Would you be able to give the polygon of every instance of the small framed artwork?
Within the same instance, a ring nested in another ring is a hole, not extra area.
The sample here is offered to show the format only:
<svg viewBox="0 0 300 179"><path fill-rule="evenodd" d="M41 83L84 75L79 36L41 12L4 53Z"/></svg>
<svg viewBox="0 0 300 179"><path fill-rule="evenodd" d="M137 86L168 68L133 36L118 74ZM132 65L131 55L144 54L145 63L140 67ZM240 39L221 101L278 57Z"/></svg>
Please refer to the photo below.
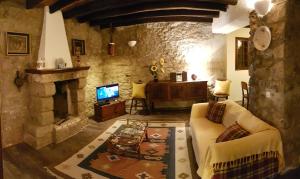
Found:
<svg viewBox="0 0 300 179"><path fill-rule="evenodd" d="M6 35L6 39L7 55L29 55L30 53L30 38L29 34L12 32L7 32Z"/></svg>
<svg viewBox="0 0 300 179"><path fill-rule="evenodd" d="M85 42L84 40L72 39L72 53L74 56L85 55Z"/></svg>
<svg viewBox="0 0 300 179"><path fill-rule="evenodd" d="M249 40L250 39L241 37L236 37L235 44L235 70L248 70L249 65L248 56L248 52L249 44L248 46Z"/></svg>

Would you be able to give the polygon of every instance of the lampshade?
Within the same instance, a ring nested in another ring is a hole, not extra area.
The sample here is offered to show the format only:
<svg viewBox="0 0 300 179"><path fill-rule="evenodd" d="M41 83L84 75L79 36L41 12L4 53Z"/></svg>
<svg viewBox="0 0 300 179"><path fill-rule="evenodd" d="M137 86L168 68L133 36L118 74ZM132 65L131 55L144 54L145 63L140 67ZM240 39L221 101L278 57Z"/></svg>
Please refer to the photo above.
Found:
<svg viewBox="0 0 300 179"><path fill-rule="evenodd" d="M134 47L136 45L137 41L133 40L129 41L128 40L128 44L130 47Z"/></svg>
<svg viewBox="0 0 300 179"><path fill-rule="evenodd" d="M265 15L271 10L272 6L272 1L270 0L259 0L257 1L256 1L254 5L255 9L255 11L259 14L257 15L263 16Z"/></svg>
<svg viewBox="0 0 300 179"><path fill-rule="evenodd" d="M248 9L253 10L254 9L254 5L256 2L256 0L245 0L246 5Z"/></svg>

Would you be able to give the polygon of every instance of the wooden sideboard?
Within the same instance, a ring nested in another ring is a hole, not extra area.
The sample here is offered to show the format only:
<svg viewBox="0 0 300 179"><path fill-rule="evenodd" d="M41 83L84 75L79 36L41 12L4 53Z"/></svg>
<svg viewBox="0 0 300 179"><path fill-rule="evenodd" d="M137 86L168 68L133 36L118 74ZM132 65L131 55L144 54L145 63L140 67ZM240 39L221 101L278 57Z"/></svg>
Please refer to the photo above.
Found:
<svg viewBox="0 0 300 179"><path fill-rule="evenodd" d="M164 81L154 82L152 81L147 84L147 88L146 90L147 94L147 98L150 105L150 110L154 110L154 103L158 102L173 101L181 101L194 100L206 102L207 100L207 81L202 81L182 82L178 82Z"/></svg>

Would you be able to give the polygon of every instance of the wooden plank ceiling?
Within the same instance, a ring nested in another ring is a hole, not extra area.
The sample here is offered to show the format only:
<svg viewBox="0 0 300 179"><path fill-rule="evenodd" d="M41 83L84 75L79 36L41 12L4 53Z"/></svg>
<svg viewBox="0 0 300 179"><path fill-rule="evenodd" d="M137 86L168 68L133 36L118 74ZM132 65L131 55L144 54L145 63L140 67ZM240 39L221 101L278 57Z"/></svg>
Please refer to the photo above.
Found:
<svg viewBox="0 0 300 179"><path fill-rule="evenodd" d="M27 0L26 3L28 9L36 7L41 7L49 5L50 13L54 13L58 10L62 10L65 19L72 18L76 18L80 23L89 22L91 26L100 26L101 28L105 28L132 25L144 23L155 22L187 21L192 22L206 22L211 23L214 18L219 17L220 11L226 11L228 5L235 5L238 0Z"/></svg>

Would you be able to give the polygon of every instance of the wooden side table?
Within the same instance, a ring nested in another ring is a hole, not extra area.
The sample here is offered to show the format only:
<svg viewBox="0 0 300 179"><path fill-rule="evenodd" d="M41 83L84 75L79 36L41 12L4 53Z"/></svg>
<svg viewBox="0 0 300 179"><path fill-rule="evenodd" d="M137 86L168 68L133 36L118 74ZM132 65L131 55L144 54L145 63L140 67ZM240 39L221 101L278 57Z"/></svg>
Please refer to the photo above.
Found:
<svg viewBox="0 0 300 179"><path fill-rule="evenodd" d="M125 101L115 101L105 105L100 105L97 103L94 104L94 115L95 113L94 120L95 120L98 122L99 122L111 119L116 117L121 116L126 114L125 107Z"/></svg>

